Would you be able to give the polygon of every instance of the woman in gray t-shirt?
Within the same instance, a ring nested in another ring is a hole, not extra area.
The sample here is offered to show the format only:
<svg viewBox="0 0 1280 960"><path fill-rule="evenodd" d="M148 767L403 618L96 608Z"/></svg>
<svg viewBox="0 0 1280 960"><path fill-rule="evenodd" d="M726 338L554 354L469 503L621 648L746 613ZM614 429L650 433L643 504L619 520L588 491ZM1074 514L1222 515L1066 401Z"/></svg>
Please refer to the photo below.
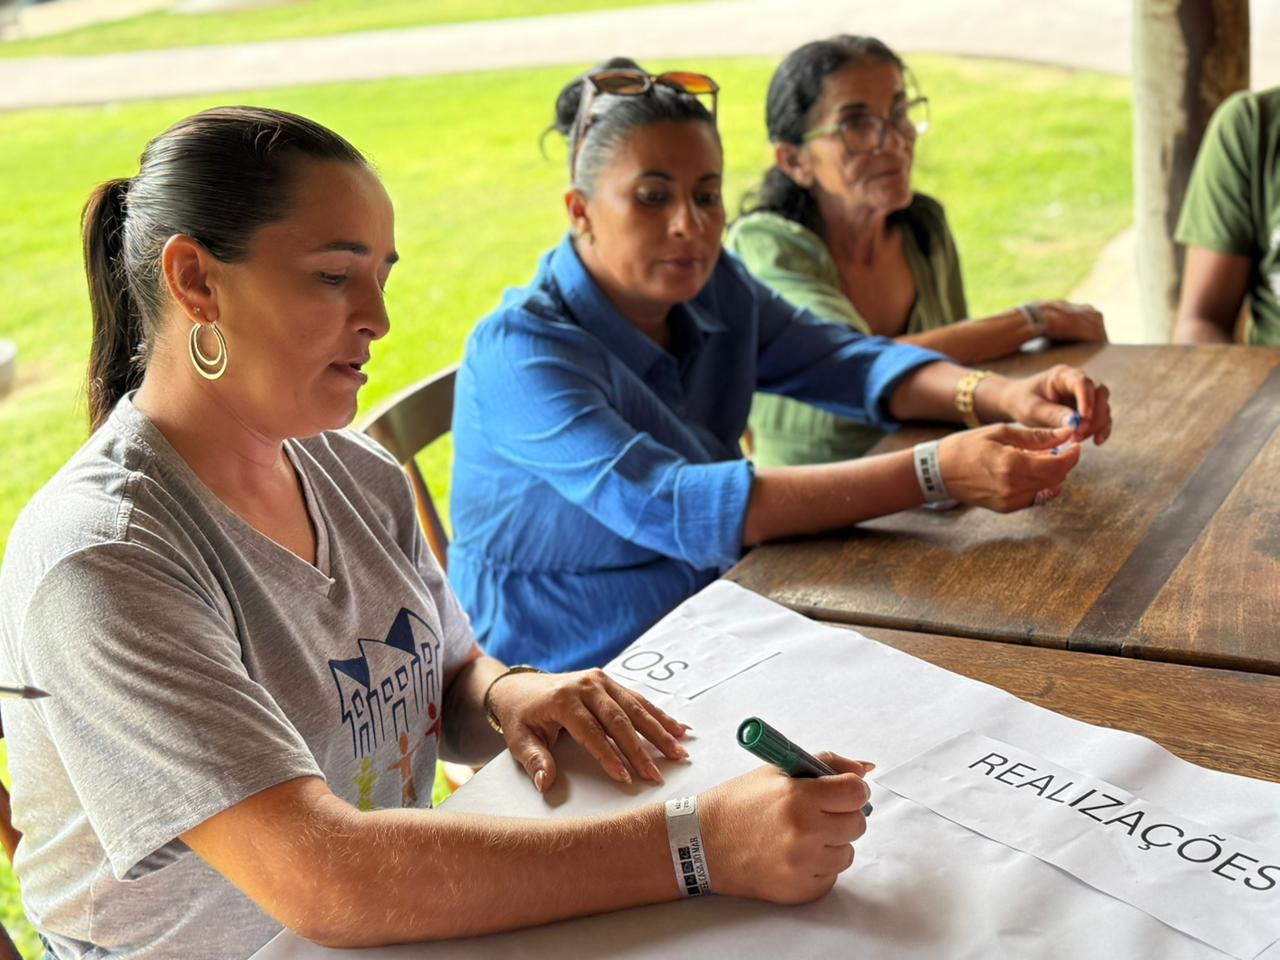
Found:
<svg viewBox="0 0 1280 960"><path fill-rule="evenodd" d="M227 107L182 120L148 145L137 176L99 186L84 212L85 250L95 325L88 391L94 435L27 507L11 535L0 577L0 671L51 693L49 699L5 705L16 825L23 833L15 862L27 911L58 957L246 958L284 926L328 945L360 945L476 934L680 897L687 887L673 871L663 810L656 804L597 820L510 821L426 812L436 756L478 763L507 746L542 791L557 777L550 746L563 729L586 747L616 781L662 779L643 741L674 760L685 756L682 725L596 670L562 676L512 670L483 655L417 528L410 491L394 460L369 440L347 431L373 343L389 330L381 290L395 261L392 204L362 155L338 135L296 115ZM864 832L865 764L831 757L841 775L802 783L766 767L703 794L699 814L708 865L719 892L791 902L820 896L852 861L851 842Z"/></svg>

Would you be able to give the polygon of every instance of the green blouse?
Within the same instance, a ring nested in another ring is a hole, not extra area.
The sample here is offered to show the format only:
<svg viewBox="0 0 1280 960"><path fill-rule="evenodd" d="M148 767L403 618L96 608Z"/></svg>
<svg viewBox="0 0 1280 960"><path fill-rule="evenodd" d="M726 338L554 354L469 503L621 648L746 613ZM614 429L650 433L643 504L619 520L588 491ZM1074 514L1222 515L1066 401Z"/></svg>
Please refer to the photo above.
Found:
<svg viewBox="0 0 1280 960"><path fill-rule="evenodd" d="M837 268L822 237L799 224L773 213L757 212L738 219L729 231L726 246L755 276L792 303L870 335L870 328L842 291ZM763 466L827 462L861 456L883 436L883 432L788 398L758 393L754 396L750 419L756 464ZM917 292L904 334L916 334L965 319L967 310L957 250L940 203L918 192L902 216L904 250Z"/></svg>
<svg viewBox="0 0 1280 960"><path fill-rule="evenodd" d="M1221 105L1210 122L1194 166L1175 236L1179 243L1225 254L1247 257L1251 263L1246 296L1252 315L1245 342L1255 345L1280 346L1280 87L1264 91L1235 94Z"/></svg>

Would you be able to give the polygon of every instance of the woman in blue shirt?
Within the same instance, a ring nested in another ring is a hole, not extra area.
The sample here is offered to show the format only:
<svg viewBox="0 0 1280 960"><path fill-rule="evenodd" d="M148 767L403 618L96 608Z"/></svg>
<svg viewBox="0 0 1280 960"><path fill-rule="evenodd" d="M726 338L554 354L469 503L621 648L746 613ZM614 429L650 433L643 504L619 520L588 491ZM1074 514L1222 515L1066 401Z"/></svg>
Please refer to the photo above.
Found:
<svg viewBox="0 0 1280 960"><path fill-rule="evenodd" d="M485 647L497 657L557 669L604 663L654 622L737 560L744 546L775 538L838 528L945 497L1002 511L1022 508L1056 494L1080 455L1076 446L1058 456L1052 449L1072 439L1104 442L1111 428L1106 389L1065 365L1021 381L967 371L934 352L858 333L789 304L751 277L720 245L725 217L721 196L722 152L714 121L715 82L694 73L651 77L630 61L613 61L566 86L558 98L556 127L568 137L570 157L569 234L543 260L531 285L510 291L470 336L456 387L450 578ZM831 464L754 470L738 447L755 390L793 397L865 422L887 427L908 419L1000 423L948 436L935 447ZM1009 427L1011 419L1043 429ZM696 95L711 96L710 112Z"/></svg>

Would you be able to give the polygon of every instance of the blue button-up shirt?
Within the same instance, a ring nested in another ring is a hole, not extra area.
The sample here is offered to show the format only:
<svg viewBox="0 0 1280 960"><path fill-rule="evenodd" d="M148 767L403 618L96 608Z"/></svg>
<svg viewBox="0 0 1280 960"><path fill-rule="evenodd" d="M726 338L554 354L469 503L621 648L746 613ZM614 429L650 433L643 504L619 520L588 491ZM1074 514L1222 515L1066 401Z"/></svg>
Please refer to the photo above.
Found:
<svg viewBox="0 0 1280 960"><path fill-rule="evenodd" d="M672 352L661 349L623 317L595 284L567 237L542 262L531 285L510 291L470 335L456 385L451 513L455 538L449 549L449 577L485 648L498 659L561 671L601 664L738 559L753 470L738 449L754 390L789 396L865 422L891 427L886 401L909 371L944 358L933 352L863 335L789 304L749 275L731 255L723 254L699 296L672 309Z"/></svg>

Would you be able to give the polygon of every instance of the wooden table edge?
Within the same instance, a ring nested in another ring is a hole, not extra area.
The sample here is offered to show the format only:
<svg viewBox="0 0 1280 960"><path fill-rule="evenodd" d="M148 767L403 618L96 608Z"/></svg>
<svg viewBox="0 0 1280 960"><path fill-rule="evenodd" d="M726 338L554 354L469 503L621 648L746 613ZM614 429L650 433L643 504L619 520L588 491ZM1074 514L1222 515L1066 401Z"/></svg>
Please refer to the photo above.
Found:
<svg viewBox="0 0 1280 960"><path fill-rule="evenodd" d="M1157 661L1139 660L1027 645L997 645L978 639L829 622L830 626L852 630L942 668L997 687L1024 700L1080 721L1145 736L1186 761L1237 775L1280 782L1280 712L1266 706L1280 702L1280 678L1264 674ZM1017 670L1044 682L1038 693L1010 680Z"/></svg>
<svg viewBox="0 0 1280 960"><path fill-rule="evenodd" d="M1131 637L1108 641L1094 640L1086 642L1053 634L1036 634L1030 631L1002 630L988 632L961 630L952 624L862 613L795 601L790 598L760 594L768 599L808 618L837 626L863 630L889 630L1081 654L1087 656L1107 656L1131 663L1137 662L1269 676L1280 676L1280 663L1247 657L1227 657L1190 650L1172 650L1152 641L1138 642ZM756 593L751 587L740 583L733 576L736 565L724 574L724 578Z"/></svg>

